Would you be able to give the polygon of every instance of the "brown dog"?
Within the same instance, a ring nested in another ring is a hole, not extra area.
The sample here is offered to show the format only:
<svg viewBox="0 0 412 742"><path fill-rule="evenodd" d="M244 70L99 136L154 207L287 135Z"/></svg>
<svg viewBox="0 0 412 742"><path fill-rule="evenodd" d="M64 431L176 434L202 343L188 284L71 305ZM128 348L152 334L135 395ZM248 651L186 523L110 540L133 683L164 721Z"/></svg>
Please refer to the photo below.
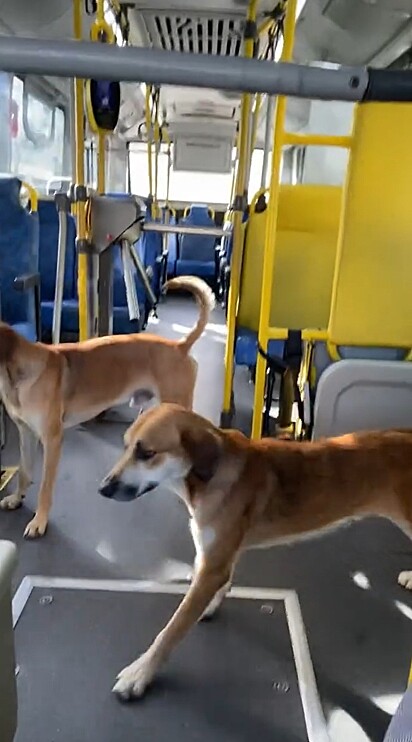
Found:
<svg viewBox="0 0 412 742"><path fill-rule="evenodd" d="M181 277L168 282L164 288L186 290L194 294L200 307L199 321L188 336L182 340L174 341L143 333L99 338L80 343L61 344L54 346L28 342L4 324L0 324L0 394L8 413L18 426L20 441L20 459L17 491L0 501L1 509L14 509L20 506L31 481L31 433L42 442L44 452L43 472L35 515L26 528L25 535L30 537L41 536L46 530L62 443L63 430L91 419L112 406L128 402L141 407L141 395L160 401L174 402L188 409L192 408L197 369L197 363L188 353L205 328L214 302L213 293L204 282L193 277Z"/></svg>
<svg viewBox="0 0 412 742"><path fill-rule="evenodd" d="M410 534L412 525L412 431L375 432L349 435L313 443L303 443L269 440L252 442L237 431L221 431L200 416L172 404L166 404L146 412L130 427L125 436L126 452L100 486L100 494L118 500L133 500L160 484L166 484L180 494L189 510L196 555L193 581L187 594L173 616L145 653L120 673L113 690L125 699L142 695L161 664L194 623L205 615L212 615L229 589L234 567L241 552L250 547L265 547L298 539L351 519L374 515L389 518ZM399 583L412 589L412 572L401 572Z"/></svg>

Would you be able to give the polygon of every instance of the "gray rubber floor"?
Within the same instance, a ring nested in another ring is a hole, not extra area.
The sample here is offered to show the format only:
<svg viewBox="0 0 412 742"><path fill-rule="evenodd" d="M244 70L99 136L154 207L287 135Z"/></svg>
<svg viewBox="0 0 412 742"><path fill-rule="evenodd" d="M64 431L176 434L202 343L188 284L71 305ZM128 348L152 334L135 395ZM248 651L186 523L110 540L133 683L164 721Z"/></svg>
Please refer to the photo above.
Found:
<svg viewBox="0 0 412 742"><path fill-rule="evenodd" d="M115 677L121 668L145 649L151 640L156 626L163 626L181 599L171 595L117 593L36 588L32 593L16 628L19 700L22 708L30 708L30 714L22 712L16 741L69 742L76 740L119 742L138 739L165 742L172 740L208 742L246 742L258 735L262 742L307 742L307 735L283 601L271 602L273 613L262 611L262 600L229 599L219 618L197 626L171 658L145 698L130 704L122 704L109 692Z"/></svg>
<svg viewBox="0 0 412 742"><path fill-rule="evenodd" d="M236 583L245 585L295 589L299 595L318 686L333 742L382 742L385 730L405 688L412 651L412 595L396 585L399 570L412 568L412 543L397 529L386 521L370 520L304 543L248 553L240 562L236 575ZM44 539L33 542L24 541L21 534L35 507L36 484L32 487L23 508L13 513L0 512L0 537L15 540L19 549L19 565L15 585L27 574L90 578L151 578L163 581L186 578L191 566L193 549L187 527L187 514L180 502L168 492L158 491L140 501L123 505L106 500L97 494L97 485L115 460L121 448L125 425L106 422L92 424L67 432L49 529ZM204 336L196 345L193 352L200 363L195 405L197 411L218 423L221 408L225 328L222 314L217 309ZM159 310L160 320L151 330L172 337L181 336L194 322L196 310L190 299L169 299ZM246 429L250 418L249 406L253 392L245 369L236 373L235 392L239 426ZM15 463L17 454L15 433L10 428L6 462ZM113 722L121 723L121 714L135 712L113 705ZM34 709L24 703L20 709L21 715L31 717ZM251 624L249 636L245 623L244 642L252 640L255 629ZM18 742L43 742L44 737L32 737ZM258 682L258 678L250 667L250 684ZM196 702L200 713L205 713L200 695ZM194 663L197 657L195 641L191 644ZM119 641L113 624L113 643ZM47 713L43 718L47 731Z"/></svg>

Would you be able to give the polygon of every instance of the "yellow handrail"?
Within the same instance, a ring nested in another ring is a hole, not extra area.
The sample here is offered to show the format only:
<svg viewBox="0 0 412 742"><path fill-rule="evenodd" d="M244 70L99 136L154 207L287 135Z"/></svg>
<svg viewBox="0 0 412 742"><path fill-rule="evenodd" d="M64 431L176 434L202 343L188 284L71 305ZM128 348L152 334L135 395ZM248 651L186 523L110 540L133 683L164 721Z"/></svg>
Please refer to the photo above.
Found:
<svg viewBox="0 0 412 742"><path fill-rule="evenodd" d="M276 236L282 152L286 113L286 104L287 100L285 96L278 96L276 104L273 132L271 175L266 225L262 283L262 289L258 336L261 347L266 351L269 338L269 319L271 306L274 260L276 244ZM259 439L261 435L262 419L266 373L266 364L264 358L259 353L257 359L251 439ZM291 60L293 53L297 5L297 0L287 0L284 32L284 43L281 57L281 61L286 62Z"/></svg>
<svg viewBox="0 0 412 742"><path fill-rule="evenodd" d="M255 209L258 199L269 191L269 187L262 187L256 192L251 200L250 207L250 212L253 213Z"/></svg>
<svg viewBox="0 0 412 742"><path fill-rule="evenodd" d="M243 211L241 207L245 193L245 182L248 163L249 144L250 140L249 134L251 95L247 93L242 96L241 108L240 129L238 140L238 151L235 193L235 208L233 214L233 248L231 266L231 277L229 289L227 317L227 336L225 352L225 372L223 398L222 418L230 413L234 362L234 350L236 322L239 294L243 244L243 232L242 228L243 216ZM250 0L247 13L247 22L255 25L258 0ZM249 59L253 58L255 47L253 38L246 38L244 45L244 56Z"/></svg>
<svg viewBox="0 0 412 742"><path fill-rule="evenodd" d="M350 148L352 145L352 136L338 136L318 134L302 134L287 132L285 132L283 136L283 144L285 144L300 146L326 146L346 148Z"/></svg>
<svg viewBox="0 0 412 742"><path fill-rule="evenodd" d="M26 181L22 181L22 188L26 190L29 198L30 206L30 213L34 213L38 211L38 193L36 189L28 183Z"/></svg>
<svg viewBox="0 0 412 742"><path fill-rule="evenodd" d="M83 80L76 78L74 82L74 107L75 129L75 182L77 186L84 186L85 181L84 172L84 135ZM78 259L78 280L77 278L79 309L79 337L80 341L88 339L88 331L87 268L87 255L79 252ZM77 220L77 237L79 241L87 240L86 223L86 203L82 201L74 204L74 210ZM82 13L83 5L82 0L73 0L73 15L74 37L77 41L82 41Z"/></svg>

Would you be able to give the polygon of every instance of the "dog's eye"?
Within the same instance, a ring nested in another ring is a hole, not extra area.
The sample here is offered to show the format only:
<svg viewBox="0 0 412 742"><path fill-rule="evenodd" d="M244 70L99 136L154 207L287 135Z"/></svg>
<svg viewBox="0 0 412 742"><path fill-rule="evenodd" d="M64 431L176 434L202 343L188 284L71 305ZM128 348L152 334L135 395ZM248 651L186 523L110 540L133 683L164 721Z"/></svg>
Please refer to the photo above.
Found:
<svg viewBox="0 0 412 742"><path fill-rule="evenodd" d="M139 440L135 447L135 459L142 461L146 461L152 459L155 455L156 452L154 450L146 448Z"/></svg>

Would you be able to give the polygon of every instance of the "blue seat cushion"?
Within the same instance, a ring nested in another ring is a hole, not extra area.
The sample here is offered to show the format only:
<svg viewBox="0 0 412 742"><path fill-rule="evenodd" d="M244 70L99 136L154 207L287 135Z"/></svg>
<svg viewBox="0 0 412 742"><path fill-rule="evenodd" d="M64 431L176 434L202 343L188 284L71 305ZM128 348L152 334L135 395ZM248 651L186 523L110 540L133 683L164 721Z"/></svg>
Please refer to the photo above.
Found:
<svg viewBox="0 0 412 742"><path fill-rule="evenodd" d="M216 268L215 261L201 261L180 259L176 261L176 276L188 275L192 275L204 278L212 278L215 276Z"/></svg>
<svg viewBox="0 0 412 742"><path fill-rule="evenodd" d="M12 324L11 327L20 335L26 339L32 342L36 342L37 340L36 327L30 322L18 322Z"/></svg>
<svg viewBox="0 0 412 742"><path fill-rule="evenodd" d="M144 307L139 303L140 314L141 316L139 319L131 321L129 317L128 308L126 307L113 307L113 332L115 335L122 334L127 334L140 332L142 325L142 320L144 313Z"/></svg>
<svg viewBox="0 0 412 742"><path fill-rule="evenodd" d="M38 207L40 234L39 266L41 278L41 296L43 300L50 301L54 299L59 235L59 219L54 201L40 200ZM75 245L76 233L76 226L73 216L69 214L67 218L67 228L63 294L63 299L72 299L76 297L76 275L75 271L76 261L76 249Z"/></svg>
<svg viewBox="0 0 412 742"><path fill-rule="evenodd" d="M62 303L61 332L78 333L79 331L79 321L78 314L79 308L77 299L66 299ZM41 321L43 330L51 331L53 320L53 312L54 302L52 301L41 302Z"/></svg>
<svg viewBox="0 0 412 742"><path fill-rule="evenodd" d="M235 346L235 364L241 366L241 365L250 367L256 365L258 350L258 334L254 331L240 326L237 330ZM268 354L276 356L283 357L284 347L284 340L270 340L268 346Z"/></svg>

